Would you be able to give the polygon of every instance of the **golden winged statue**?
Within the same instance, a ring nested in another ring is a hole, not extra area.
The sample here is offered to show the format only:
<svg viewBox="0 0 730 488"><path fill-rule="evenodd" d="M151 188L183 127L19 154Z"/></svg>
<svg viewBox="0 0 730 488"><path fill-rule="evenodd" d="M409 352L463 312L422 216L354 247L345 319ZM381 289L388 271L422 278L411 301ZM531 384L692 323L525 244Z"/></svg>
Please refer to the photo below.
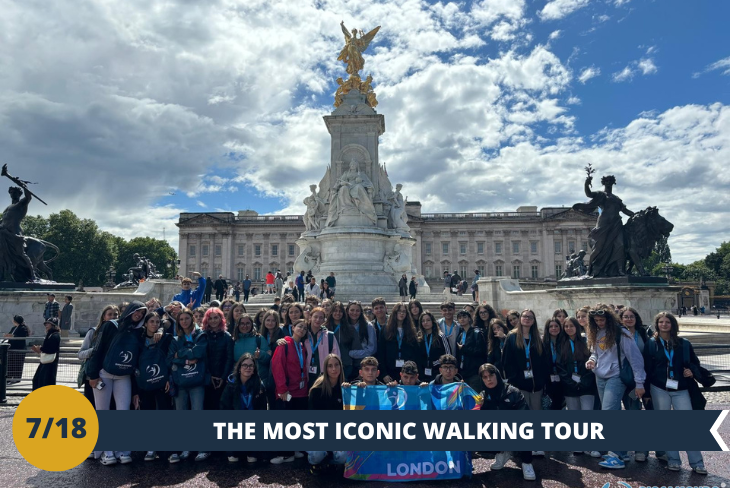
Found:
<svg viewBox="0 0 730 488"><path fill-rule="evenodd" d="M362 54L367 48L381 27L379 26L375 28L366 34L363 34L361 30L359 39L357 29L352 29L352 35L347 29L342 20L341 27L345 37L345 45L342 49L337 60L342 61L347 65L346 72L350 75L357 75L359 71L363 69L364 65L364 61Z"/></svg>

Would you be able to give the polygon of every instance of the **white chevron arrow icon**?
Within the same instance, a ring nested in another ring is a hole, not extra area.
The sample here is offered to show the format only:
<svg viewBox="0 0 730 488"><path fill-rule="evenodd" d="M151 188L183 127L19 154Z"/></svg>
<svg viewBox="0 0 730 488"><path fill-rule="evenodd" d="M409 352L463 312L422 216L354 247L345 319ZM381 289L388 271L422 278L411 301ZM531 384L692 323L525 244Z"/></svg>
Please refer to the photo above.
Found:
<svg viewBox="0 0 730 488"><path fill-rule="evenodd" d="M728 410L723 410L720 414L718 418L713 425L710 430L710 432L713 436L723 451L729 451L728 447L723 440L718 432L719 427L720 427L724 420L727 416L729 412Z"/></svg>

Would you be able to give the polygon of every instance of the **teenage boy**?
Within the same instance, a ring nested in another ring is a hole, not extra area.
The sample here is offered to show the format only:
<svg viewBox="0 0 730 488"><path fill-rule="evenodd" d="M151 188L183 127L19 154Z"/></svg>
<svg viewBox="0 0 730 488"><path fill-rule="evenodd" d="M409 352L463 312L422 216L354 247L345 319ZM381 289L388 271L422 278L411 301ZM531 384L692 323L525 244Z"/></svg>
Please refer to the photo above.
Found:
<svg viewBox="0 0 730 488"><path fill-rule="evenodd" d="M439 373L430 384L433 385L443 385L463 381L461 377L458 374L457 360L453 355L445 354L439 358L440 367L439 365Z"/></svg>
<svg viewBox="0 0 730 488"><path fill-rule="evenodd" d="M274 300L274 303L270 309L271 310L278 312L279 312L280 308L281 299L278 297L277 296Z"/></svg>
<svg viewBox="0 0 730 488"><path fill-rule="evenodd" d="M440 305L440 309L442 317L438 323L440 329L449 342L452 351L456 351L456 338L460 330L458 323L454 320L455 304L453 301L447 300Z"/></svg>
<svg viewBox="0 0 730 488"><path fill-rule="evenodd" d="M360 364L359 377L350 384L363 388L367 386L385 385L377 379L380 373L378 360L374 357L370 356L362 359ZM343 383L343 387L349 386L349 384Z"/></svg>
<svg viewBox="0 0 730 488"><path fill-rule="evenodd" d="M192 272L193 277L197 279L199 285L192 291L192 280L187 277L183 279L181 285L182 289L180 293L176 294L171 301L178 301L191 310L200 307L206 287L206 279L198 272Z"/></svg>
<svg viewBox="0 0 730 488"><path fill-rule="evenodd" d="M387 386L392 387L400 385L405 386L414 386L419 385L422 387L428 386L428 383L420 382L418 377L419 373L417 364L413 361L406 361L400 372L400 382L392 381L387 384Z"/></svg>
<svg viewBox="0 0 730 488"><path fill-rule="evenodd" d="M379 336L382 329L386 326L388 318L386 304L384 298L380 297L374 299L371 303L372 308L375 318L371 324L376 332L376 336L380 337Z"/></svg>

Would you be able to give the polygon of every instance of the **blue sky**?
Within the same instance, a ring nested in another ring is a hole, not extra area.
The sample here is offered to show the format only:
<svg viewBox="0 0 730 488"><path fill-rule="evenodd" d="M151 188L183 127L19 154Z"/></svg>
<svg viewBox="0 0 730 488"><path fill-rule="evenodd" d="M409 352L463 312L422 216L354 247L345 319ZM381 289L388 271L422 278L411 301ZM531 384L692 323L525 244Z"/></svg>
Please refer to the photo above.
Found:
<svg viewBox="0 0 730 488"><path fill-rule="evenodd" d="M454 3L408 0L369 2L334 0L301 3L227 0L194 4L180 0L161 3L135 1L106 5L81 0L46 5L11 3L0 15L0 117L6 129L0 137L11 172L32 174L50 207L30 210L45 214L65 208L97 220L102 228L121 235L165 237L176 247L175 222L180 212L253 209L261 213L301 213L309 184L319 182L329 160L329 138L321 117L331 111L336 78L346 73L336 58L344 40L338 22L364 30L383 25L366 54L364 76L371 72L386 125L380 148L393 183L401 182L410 200L420 200L425 212L514 210L518 205L560 206L582 201L583 167L588 163L618 178L616 192L633 211L654 204L676 226L669 243L676 261L687 263L705 256L730 235L727 162L730 158L730 44L725 26L730 10L728 2L611 0L488 0Z"/></svg>

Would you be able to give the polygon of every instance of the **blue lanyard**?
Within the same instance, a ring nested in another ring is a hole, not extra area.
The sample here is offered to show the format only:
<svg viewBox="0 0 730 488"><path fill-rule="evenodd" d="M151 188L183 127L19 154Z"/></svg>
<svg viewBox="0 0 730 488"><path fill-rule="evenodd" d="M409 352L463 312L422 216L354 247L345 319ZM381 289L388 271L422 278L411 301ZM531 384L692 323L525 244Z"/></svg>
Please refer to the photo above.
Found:
<svg viewBox="0 0 730 488"><path fill-rule="evenodd" d="M333 334L337 334L338 330L339 331L341 324L338 324L336 328L334 329Z"/></svg>
<svg viewBox="0 0 730 488"><path fill-rule="evenodd" d="M187 342L193 342L193 336L192 334L190 335L185 334L185 338Z"/></svg>
<svg viewBox="0 0 730 488"><path fill-rule="evenodd" d="M327 335L326 334L326 330L324 334L322 334L322 330L320 332L316 343L315 345L311 335L310 333L309 341L310 339L310 344L312 347L312 353L311 364L314 365L315 363L315 357L316 353L318 356L318 347L321 342L323 335Z"/></svg>
<svg viewBox="0 0 730 488"><path fill-rule="evenodd" d="M672 348L671 352L667 352L665 341L660 337L661 345L662 343L664 353L668 360L668 368L670 379L673 379L674 373L673 368L672 370L673 365L673 361L674 351Z"/></svg>
<svg viewBox="0 0 730 488"><path fill-rule="evenodd" d="M447 337L450 337L456 324L452 320L452 322L451 326L446 334ZM446 331L446 324L444 320L444 331Z"/></svg>
<svg viewBox="0 0 730 488"><path fill-rule="evenodd" d="M551 340L550 342L552 357L553 364L555 364L557 360L557 354L556 350L555 345Z"/></svg>
<svg viewBox="0 0 730 488"><path fill-rule="evenodd" d="M575 350L574 341L572 340L570 340L571 351L572 351L574 363L574 369L575 373L578 373L578 369L577 362L575 359Z"/></svg>
<svg viewBox="0 0 730 488"><path fill-rule="evenodd" d="M467 332L462 330L463 334L461 337L461 342L459 343L463 346L465 344Z"/></svg>
<svg viewBox="0 0 730 488"><path fill-rule="evenodd" d="M246 391L244 386L242 391L241 398L243 402L246 410L251 410L252 395L250 394L246 394Z"/></svg>
<svg viewBox="0 0 730 488"><path fill-rule="evenodd" d="M638 331L635 331L634 334L634 339L638 347L639 343L639 338Z"/></svg>
<svg viewBox="0 0 730 488"><path fill-rule="evenodd" d="M424 339L424 343L426 348L427 356L427 360L431 359L430 358L430 352L432 341L432 334L428 334L427 337L428 338L428 342L427 343Z"/></svg>
<svg viewBox="0 0 730 488"><path fill-rule="evenodd" d="M530 339L524 339L525 346L526 362L526 367L528 370L531 369L530 364Z"/></svg>
<svg viewBox="0 0 730 488"><path fill-rule="evenodd" d="M401 355L402 339L402 334L405 332L397 333L399 332L396 333L398 345L398 358L401 359Z"/></svg>
<svg viewBox="0 0 730 488"><path fill-rule="evenodd" d="M295 341L294 342L295 347L299 360L302 378L304 378L304 359L302 347L302 344Z"/></svg>

